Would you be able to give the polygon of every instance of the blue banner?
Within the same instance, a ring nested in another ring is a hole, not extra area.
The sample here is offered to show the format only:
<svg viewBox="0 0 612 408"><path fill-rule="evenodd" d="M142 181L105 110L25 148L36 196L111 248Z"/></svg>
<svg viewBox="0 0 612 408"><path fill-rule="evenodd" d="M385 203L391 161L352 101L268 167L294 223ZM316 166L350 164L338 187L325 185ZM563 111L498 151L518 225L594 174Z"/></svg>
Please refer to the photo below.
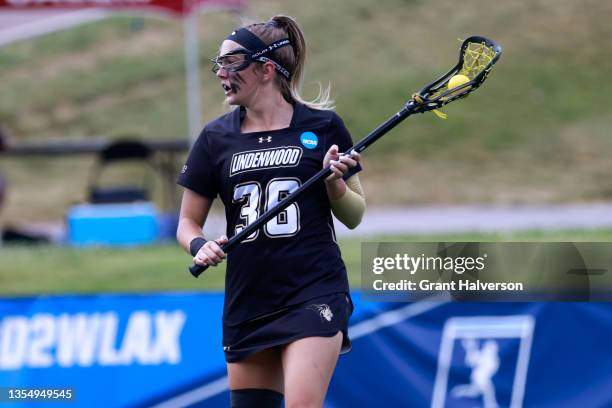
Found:
<svg viewBox="0 0 612 408"><path fill-rule="evenodd" d="M612 338L612 303L454 303L450 302L384 303L362 301L360 293L354 293L355 312L351 321L352 352L340 358L325 403L325 407L370 407L379 406L432 407L612 407L612 349L609 345ZM74 391L74 402L56 403L52 406L87 407L182 406L229 407L225 365L221 345L222 293L174 293L140 295L58 296L0 299L0 391L6 394L7 389L70 389ZM5 406L31 406L14 398Z"/></svg>
<svg viewBox="0 0 612 408"><path fill-rule="evenodd" d="M66 406L103 407L120 407L136 405L157 395L174 392L190 385L224 374L225 364L221 348L222 294L179 293L163 295L116 295L39 297L0 300L0 386L9 387L74 388L75 401Z"/></svg>
<svg viewBox="0 0 612 408"><path fill-rule="evenodd" d="M419 302L374 314L353 325L350 332L355 339L353 350L347 358L340 358L328 395L326 407L371 407L380 405L398 407L539 407L577 407L602 408L612 406L612 349L609 345L612 338L612 324L607 316L612 316L612 303L431 303Z"/></svg>

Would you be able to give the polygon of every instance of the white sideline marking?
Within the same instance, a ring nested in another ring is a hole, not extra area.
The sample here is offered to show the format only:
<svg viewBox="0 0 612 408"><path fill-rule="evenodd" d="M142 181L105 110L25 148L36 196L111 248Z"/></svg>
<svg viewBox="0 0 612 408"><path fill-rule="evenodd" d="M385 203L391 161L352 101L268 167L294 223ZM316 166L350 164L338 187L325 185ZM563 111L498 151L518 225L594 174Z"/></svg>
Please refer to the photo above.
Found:
<svg viewBox="0 0 612 408"><path fill-rule="evenodd" d="M430 234L476 232L503 232L533 230L593 229L612 227L612 201L601 203L549 205L543 206L428 206L400 207L380 207L368 208L358 228L351 230L338 221L333 222L337 237L369 237L373 235ZM226 229L225 215L218 213L208 215L205 228L209 236L218 236L224 234Z"/></svg>
<svg viewBox="0 0 612 408"><path fill-rule="evenodd" d="M448 302L448 295L444 294L442 295L429 298L426 300L410 304L401 308L386 312L369 319L361 322L349 327L350 338L354 340L386 327L388 327L407 319L428 311ZM223 376L212 382L181 395L177 396L162 403L154 406L151 408L181 408L205 400L223 392L228 389L227 376Z"/></svg>
<svg viewBox="0 0 612 408"><path fill-rule="evenodd" d="M359 227L352 231L339 222L334 222L336 237L365 237L372 241L372 235L429 234L476 232L501 232L539 230L550 231L568 229L598 229L612 227L612 202L588 204L572 204L541 206L518 206L506 207L484 206L433 206L390 208L383 207L368 208ZM226 216L216 211L208 216L205 227L206 236L219 236L226 233ZM66 235L64 223L54 223L47 226L56 236L62 237Z"/></svg>

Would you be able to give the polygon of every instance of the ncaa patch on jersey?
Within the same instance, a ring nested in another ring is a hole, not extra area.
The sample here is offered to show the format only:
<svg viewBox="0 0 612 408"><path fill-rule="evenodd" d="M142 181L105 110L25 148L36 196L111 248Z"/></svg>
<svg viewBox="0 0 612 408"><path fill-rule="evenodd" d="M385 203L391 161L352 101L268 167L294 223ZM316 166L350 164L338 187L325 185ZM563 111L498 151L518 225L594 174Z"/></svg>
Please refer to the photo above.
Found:
<svg viewBox="0 0 612 408"><path fill-rule="evenodd" d="M300 137L301 142L304 147L311 150L316 148L318 144L318 137L312 132L303 132Z"/></svg>

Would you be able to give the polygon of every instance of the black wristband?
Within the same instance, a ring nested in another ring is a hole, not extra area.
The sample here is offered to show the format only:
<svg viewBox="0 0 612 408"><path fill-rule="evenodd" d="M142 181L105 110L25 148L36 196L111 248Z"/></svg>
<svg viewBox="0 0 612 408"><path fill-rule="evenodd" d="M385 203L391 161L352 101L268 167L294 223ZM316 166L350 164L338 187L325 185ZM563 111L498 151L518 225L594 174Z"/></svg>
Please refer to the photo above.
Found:
<svg viewBox="0 0 612 408"><path fill-rule="evenodd" d="M190 254L195 257L196 255L202 247L208 241L202 237L195 237L190 243Z"/></svg>

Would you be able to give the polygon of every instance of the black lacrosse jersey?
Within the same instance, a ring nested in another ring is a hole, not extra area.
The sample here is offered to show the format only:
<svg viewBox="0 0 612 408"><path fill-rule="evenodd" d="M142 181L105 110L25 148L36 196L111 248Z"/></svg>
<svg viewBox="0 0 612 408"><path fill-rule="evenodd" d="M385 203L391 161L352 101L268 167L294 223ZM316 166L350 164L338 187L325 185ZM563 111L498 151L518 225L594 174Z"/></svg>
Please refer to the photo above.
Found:
<svg viewBox="0 0 612 408"><path fill-rule="evenodd" d="M179 184L203 196L213 199L218 195L224 204L227 223L227 236L231 238L319 171L326 152L335 143L342 153L352 147L352 140L341 119L334 112L308 108L302 104L295 104L290 128L262 132L240 133L240 124L245 111L240 107L208 124L199 136L178 178ZM235 325L321 295L348 290L347 274L335 237L332 215L325 185L321 182L306 193L299 200L255 232L228 254L224 314L224 325ZM359 165L348 172L346 179L361 169Z"/></svg>

